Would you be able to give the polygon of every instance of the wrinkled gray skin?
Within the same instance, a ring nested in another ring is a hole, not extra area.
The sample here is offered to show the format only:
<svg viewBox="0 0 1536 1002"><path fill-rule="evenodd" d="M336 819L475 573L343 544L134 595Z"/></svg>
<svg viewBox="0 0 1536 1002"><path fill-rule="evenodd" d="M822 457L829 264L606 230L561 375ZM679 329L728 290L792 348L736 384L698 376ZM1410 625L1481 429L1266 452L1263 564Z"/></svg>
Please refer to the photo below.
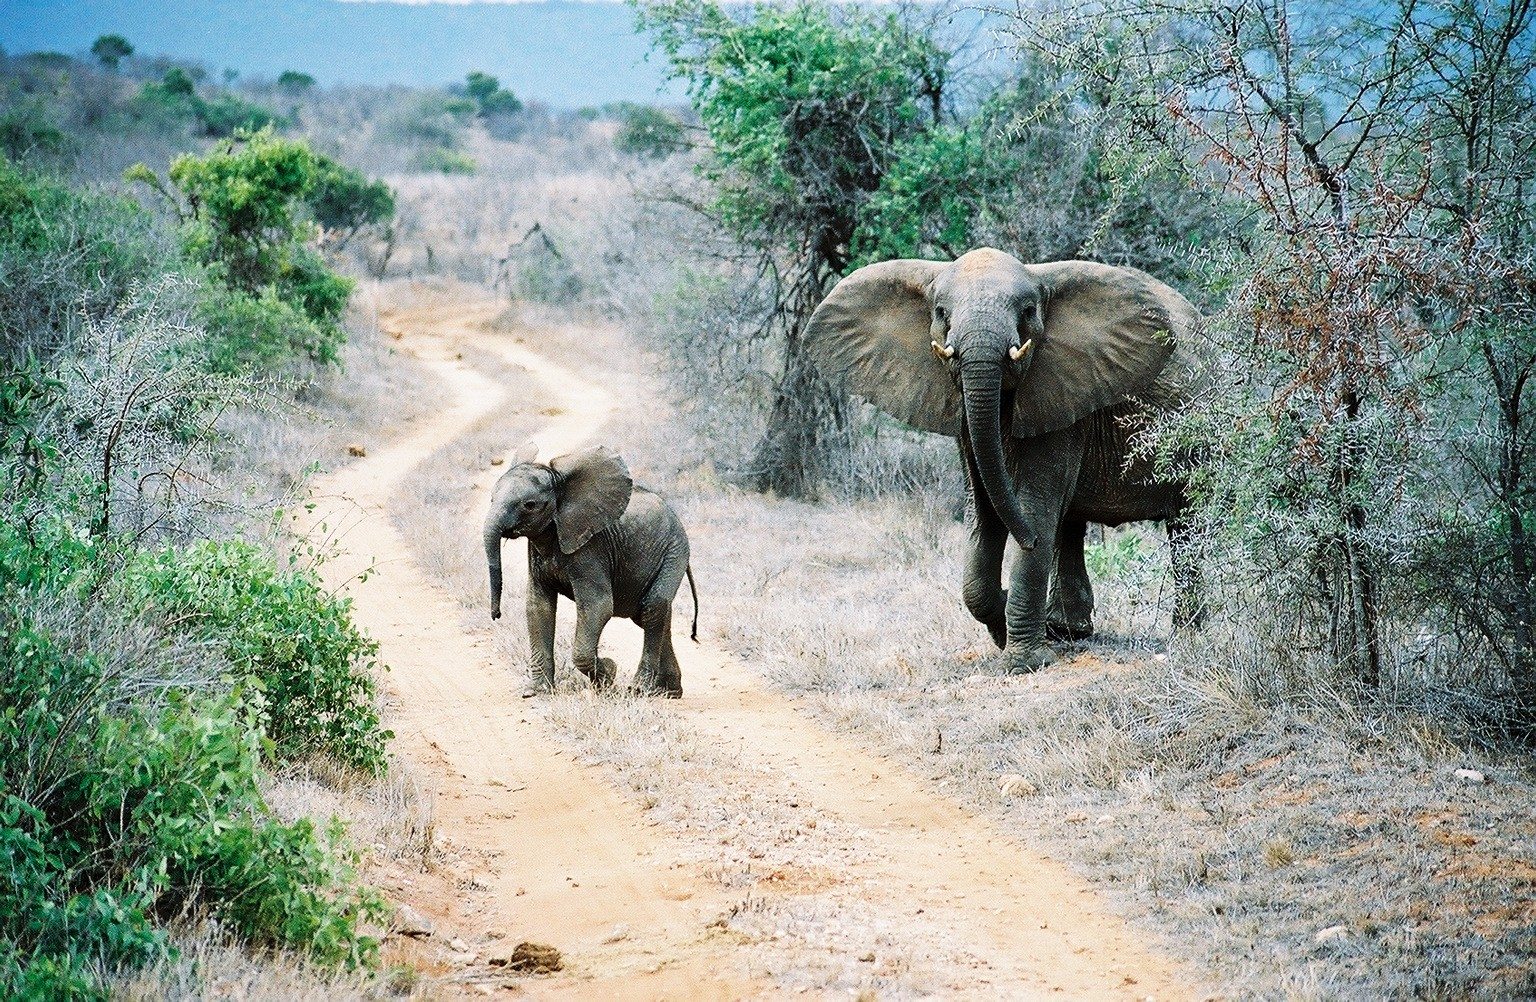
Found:
<svg viewBox="0 0 1536 1002"><path fill-rule="evenodd" d="M526 445L496 484L482 532L490 579L491 618L501 618L502 540L521 537L528 538L528 585L526 611L531 650L530 682L524 696L550 692L554 684L554 635L558 594L575 600L577 613L573 653L575 667L599 689L612 685L617 671L613 661L598 656L599 636L612 617L630 618L644 630L644 645L634 687L644 694L678 698L682 695L681 674L671 637L672 604L685 575L693 588L687 535L671 507L659 496L633 484L621 458L603 446L556 458L547 465L535 462L535 450ZM697 640L697 595L694 589L693 639Z"/></svg>
<svg viewBox="0 0 1536 1002"><path fill-rule="evenodd" d="M1009 671L1032 671L1056 659L1046 640L1091 636L1094 598L1082 553L1087 522L1113 525L1156 519L1168 525L1177 584L1176 626L1197 619L1198 581L1182 537L1183 485L1158 480L1147 460L1132 456L1131 439L1149 415L1186 401L1196 385L1186 343L1199 317L1181 295L1141 272L1084 262L1025 265L1003 252L982 248L951 262L900 260L868 266L841 281L814 316L806 334L819 361L878 407L919 428L957 435L966 479L969 541L962 587L967 608L1006 652ZM1010 534L1020 545L1005 591L1000 582L1005 545Z"/></svg>

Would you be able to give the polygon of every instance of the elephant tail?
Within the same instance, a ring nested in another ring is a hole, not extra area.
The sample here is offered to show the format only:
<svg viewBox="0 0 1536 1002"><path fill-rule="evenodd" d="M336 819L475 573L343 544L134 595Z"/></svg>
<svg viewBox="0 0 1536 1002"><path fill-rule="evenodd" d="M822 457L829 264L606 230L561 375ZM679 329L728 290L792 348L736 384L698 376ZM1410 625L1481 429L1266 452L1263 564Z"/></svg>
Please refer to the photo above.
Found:
<svg viewBox="0 0 1536 1002"><path fill-rule="evenodd" d="M690 564L685 569L685 573L689 584L694 606L691 638L696 644L698 641L698 612L699 612L697 591Z"/></svg>

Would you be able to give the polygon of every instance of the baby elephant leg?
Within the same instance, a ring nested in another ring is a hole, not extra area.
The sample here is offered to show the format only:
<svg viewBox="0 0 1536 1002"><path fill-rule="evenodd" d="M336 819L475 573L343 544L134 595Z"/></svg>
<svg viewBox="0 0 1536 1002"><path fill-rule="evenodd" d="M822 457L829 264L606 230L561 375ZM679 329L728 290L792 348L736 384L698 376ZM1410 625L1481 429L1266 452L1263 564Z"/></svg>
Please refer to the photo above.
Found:
<svg viewBox="0 0 1536 1002"><path fill-rule="evenodd" d="M582 672L592 684L595 689L602 690L609 688L614 684L617 672L616 662L610 658L599 656L596 661L595 665L589 672L583 668Z"/></svg>

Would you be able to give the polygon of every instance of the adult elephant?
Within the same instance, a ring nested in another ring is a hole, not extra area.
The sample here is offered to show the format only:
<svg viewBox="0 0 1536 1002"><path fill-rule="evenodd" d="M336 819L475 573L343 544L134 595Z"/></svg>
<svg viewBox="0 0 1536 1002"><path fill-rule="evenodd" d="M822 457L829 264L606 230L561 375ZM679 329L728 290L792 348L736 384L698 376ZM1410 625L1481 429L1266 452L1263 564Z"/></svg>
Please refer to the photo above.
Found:
<svg viewBox="0 0 1536 1002"><path fill-rule="evenodd" d="M1181 294L1141 271L1082 261L1026 264L1003 252L983 247L952 261L894 260L863 267L840 281L814 314L806 332L813 358L860 396L908 425L958 437L967 482L970 543L963 579L966 606L1007 653L1009 671L1030 671L1056 660L1046 641L1092 634L1093 593L1082 558L1086 524L1157 520L1168 523L1177 579L1176 626L1196 617L1194 570L1180 541L1184 485L1156 477L1151 462L1132 448L1132 438L1153 413L1187 401L1195 386L1189 342L1199 314ZM999 580L1008 535L1020 546L1006 591Z"/></svg>

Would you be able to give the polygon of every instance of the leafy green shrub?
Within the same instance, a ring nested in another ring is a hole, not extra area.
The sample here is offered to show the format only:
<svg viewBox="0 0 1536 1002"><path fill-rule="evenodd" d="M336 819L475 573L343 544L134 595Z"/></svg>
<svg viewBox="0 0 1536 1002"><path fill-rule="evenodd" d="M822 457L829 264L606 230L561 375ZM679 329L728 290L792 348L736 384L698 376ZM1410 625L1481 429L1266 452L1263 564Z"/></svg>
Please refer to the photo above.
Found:
<svg viewBox="0 0 1536 1002"><path fill-rule="evenodd" d="M241 132L253 132L283 122L283 118L269 109L232 95L225 94L209 100L197 100L194 110L205 134L217 138L229 137Z"/></svg>
<svg viewBox="0 0 1536 1002"><path fill-rule="evenodd" d="M342 844L343 831L336 825L322 838L308 819L285 824L273 818L258 789L263 739L259 698L243 698L239 690L227 696L197 700L176 693L158 715L136 713L105 720L93 743L98 768L85 774L82 791L90 813L99 819L128 885L154 895L157 912L171 913L191 903L202 903L246 938L258 944L301 948L323 962L357 964L369 961L377 944L357 932L358 919L379 914L380 905L372 894L349 889L356 859Z"/></svg>
<svg viewBox="0 0 1536 1002"><path fill-rule="evenodd" d="M138 96L136 108L142 117L170 119L194 119L203 134L217 138L229 137L243 131L254 131L282 123L283 118L270 109L227 93L207 99L198 94L192 76L182 67L171 67L159 82L145 83Z"/></svg>
<svg viewBox="0 0 1536 1002"><path fill-rule="evenodd" d="M32 102L20 102L0 114L0 155L15 160L37 157L62 157L74 150L74 143L55 123L41 106Z"/></svg>
<svg viewBox="0 0 1536 1002"><path fill-rule="evenodd" d="M416 158L416 166L418 170L448 174L473 175L477 168L477 163L470 157L451 149L436 147L423 150Z"/></svg>
<svg viewBox="0 0 1536 1002"><path fill-rule="evenodd" d="M614 146L622 152L642 157L661 158L686 149L688 145L682 123L676 116L654 106L625 103L618 107L620 127L614 139Z"/></svg>
<svg viewBox="0 0 1536 1002"><path fill-rule="evenodd" d="M395 214L394 192L383 181L370 181L360 172L325 158L321 163L308 201L316 221L327 230L339 234L343 244L364 227L385 222Z"/></svg>
<svg viewBox="0 0 1536 1002"><path fill-rule="evenodd" d="M230 294L213 294L205 299L202 315L211 325L228 324L226 331L215 330L213 357L220 368L272 359L280 347L299 348L317 362L333 362L344 336L339 323L354 283L331 270L307 241L314 227L303 219L304 209L318 195L328 212L379 212L378 193L355 173L312 151L302 141L283 139L266 129L220 143L203 156L184 154L174 160L169 171L175 194L143 164L129 170L127 177L147 183L175 202L184 215L183 246Z"/></svg>
<svg viewBox="0 0 1536 1002"><path fill-rule="evenodd" d="M374 773L383 769L386 732L379 726L373 677L377 647L349 621L350 600L328 594L313 572L295 567L281 571L255 546L238 542L201 541L188 546L139 555L124 571L120 582L128 607L180 624L177 628L218 646L241 680L254 680L264 693L263 723L279 758L295 758L324 753L351 767Z"/></svg>
<svg viewBox="0 0 1536 1002"><path fill-rule="evenodd" d="M71 867L61 855L44 814L25 801L0 790L0 870L8 878L0 881L0 998L106 998L95 977L101 962L116 965L147 961L163 950L164 938L148 922L147 901L110 890L70 891Z"/></svg>
<svg viewBox="0 0 1536 1002"><path fill-rule="evenodd" d="M330 964L367 964L377 945L358 931L359 920L378 915L379 899L354 885L352 856L338 827L322 835L306 820L287 825L275 818L261 795L261 756L272 747L262 729L267 707L258 687L207 696L159 675L161 662L152 657L135 664L90 650L91 629L80 629L84 620L132 631L135 611L84 588L105 554L74 547L74 559L59 561L41 544L0 528L0 558L7 570L32 569L0 588L0 868L8 879L0 882L0 995L29 997L98 993L94 978L102 969L144 962L163 951L164 940L151 921L193 907L209 911L254 944L299 948Z"/></svg>
<svg viewBox="0 0 1536 1002"><path fill-rule="evenodd" d="M288 358L298 356L324 363L335 361L343 339L339 326L317 324L301 310L279 296L271 286L254 295L220 286L208 288L199 303L198 314L208 332L206 346L208 367L212 372L233 373L266 370Z"/></svg>

